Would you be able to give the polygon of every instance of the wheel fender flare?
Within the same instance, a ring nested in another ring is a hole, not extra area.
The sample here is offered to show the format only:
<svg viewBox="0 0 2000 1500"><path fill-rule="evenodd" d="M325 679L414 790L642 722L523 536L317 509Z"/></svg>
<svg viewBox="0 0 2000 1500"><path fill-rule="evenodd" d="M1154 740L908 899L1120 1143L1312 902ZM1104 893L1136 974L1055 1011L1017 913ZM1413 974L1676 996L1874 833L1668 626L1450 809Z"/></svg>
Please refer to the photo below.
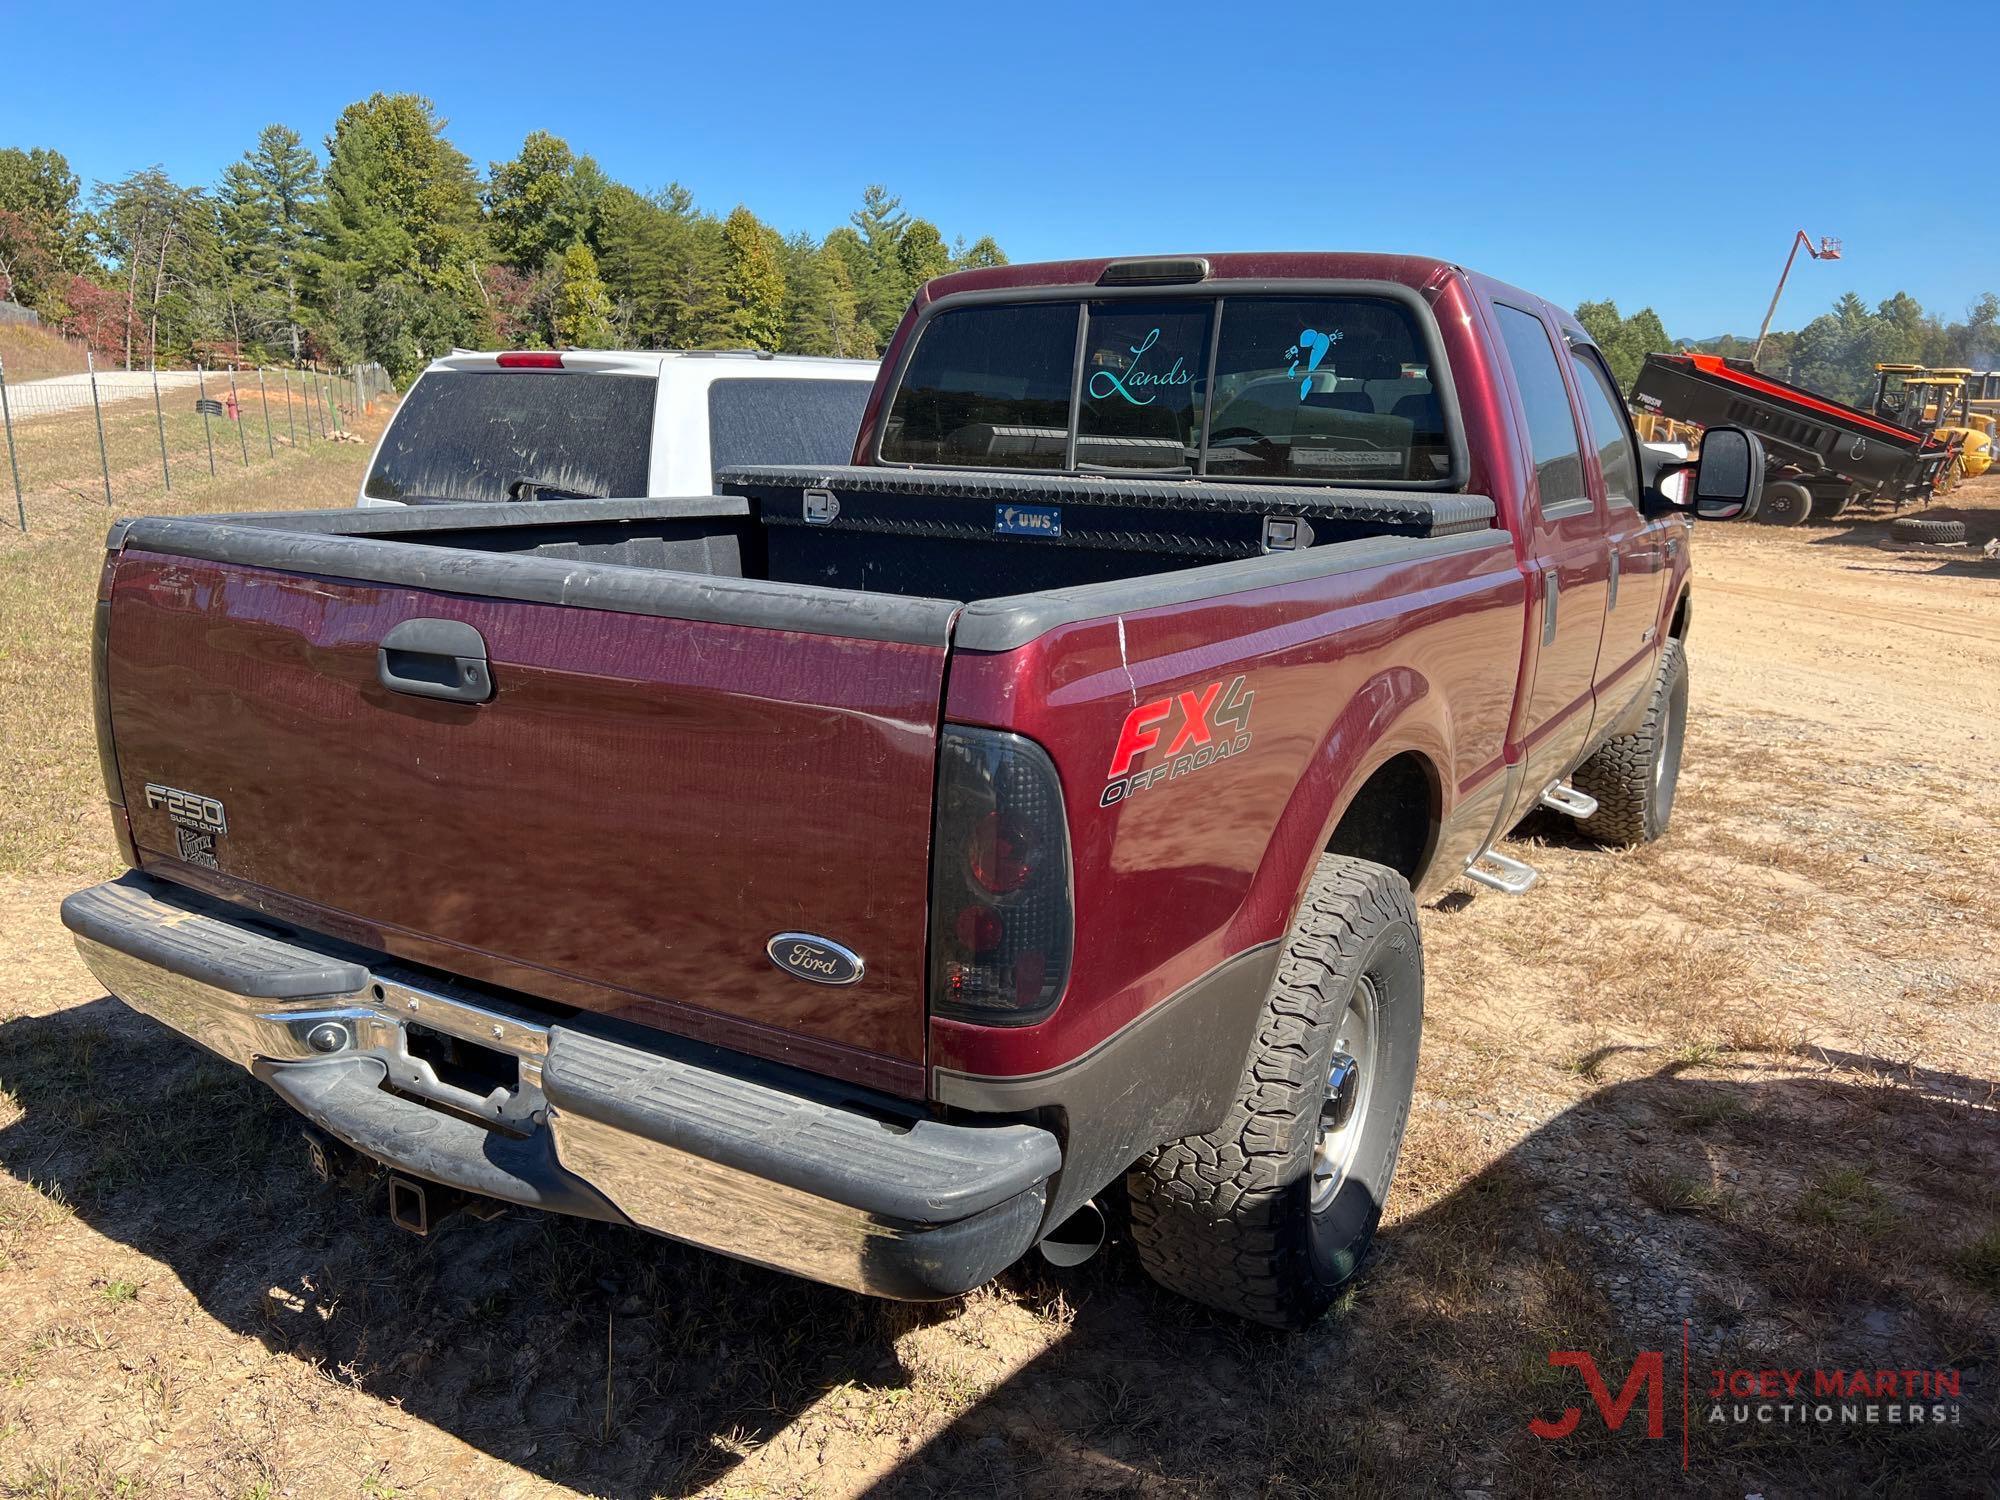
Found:
<svg viewBox="0 0 2000 1500"><path fill-rule="evenodd" d="M1233 953L1288 933L1319 859L1340 820L1368 779L1394 756L1411 752L1424 761L1433 781L1433 832L1450 814L1448 783L1438 768L1451 765L1449 709L1421 672L1399 665L1379 672L1350 697L1320 740L1276 822L1248 892L1230 927L1228 947Z"/></svg>

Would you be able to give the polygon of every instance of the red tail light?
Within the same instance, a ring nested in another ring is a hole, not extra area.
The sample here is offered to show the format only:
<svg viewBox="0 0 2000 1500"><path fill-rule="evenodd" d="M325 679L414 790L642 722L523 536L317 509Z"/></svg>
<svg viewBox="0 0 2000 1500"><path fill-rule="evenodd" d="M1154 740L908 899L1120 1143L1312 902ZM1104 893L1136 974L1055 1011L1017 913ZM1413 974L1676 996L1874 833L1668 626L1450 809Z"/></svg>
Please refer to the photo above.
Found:
<svg viewBox="0 0 2000 1500"><path fill-rule="evenodd" d="M107 550L102 567L93 618L91 658L93 710L101 773L119 851L128 867L137 868L139 861L124 800L111 723L108 679L109 661L109 620L113 582L120 556L118 550Z"/></svg>
<svg viewBox="0 0 2000 1500"><path fill-rule="evenodd" d="M974 826L967 852L968 867L974 879L986 892L1003 895L1020 889L1032 875L1034 866L1034 836L1017 818L995 811L982 816Z"/></svg>
<svg viewBox="0 0 2000 1500"><path fill-rule="evenodd" d="M930 932L932 1010L987 1025L1024 1025L1044 1018L1060 1000L1070 965L1073 926L1070 857L1060 784L1046 751L1017 734L947 725L942 736Z"/></svg>
<svg viewBox="0 0 2000 1500"><path fill-rule="evenodd" d="M539 351L515 351L498 354L497 365L502 368L563 369L563 359L560 353Z"/></svg>

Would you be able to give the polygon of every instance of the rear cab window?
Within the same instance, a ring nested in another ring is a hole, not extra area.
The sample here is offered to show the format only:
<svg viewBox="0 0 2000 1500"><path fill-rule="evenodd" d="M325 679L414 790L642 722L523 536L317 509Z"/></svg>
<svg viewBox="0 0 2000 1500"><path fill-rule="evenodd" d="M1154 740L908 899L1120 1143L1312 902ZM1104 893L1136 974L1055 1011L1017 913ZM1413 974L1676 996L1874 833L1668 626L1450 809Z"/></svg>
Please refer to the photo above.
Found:
<svg viewBox="0 0 2000 1500"><path fill-rule="evenodd" d="M872 389L871 381L759 377L716 378L707 389L711 466L715 470L758 464L845 464L852 458L860 422Z"/></svg>
<svg viewBox="0 0 2000 1500"><path fill-rule="evenodd" d="M1210 292L945 306L925 321L891 399L877 454L883 464L1193 475L1234 480L1437 487L1456 478L1447 403L1434 383L1432 350L1415 310L1390 294L1259 296Z"/></svg>
<svg viewBox="0 0 2000 1500"><path fill-rule="evenodd" d="M657 380L649 375L574 370L442 369L426 371L400 404L364 485L367 498L403 502L494 502L518 499L641 497L647 495Z"/></svg>

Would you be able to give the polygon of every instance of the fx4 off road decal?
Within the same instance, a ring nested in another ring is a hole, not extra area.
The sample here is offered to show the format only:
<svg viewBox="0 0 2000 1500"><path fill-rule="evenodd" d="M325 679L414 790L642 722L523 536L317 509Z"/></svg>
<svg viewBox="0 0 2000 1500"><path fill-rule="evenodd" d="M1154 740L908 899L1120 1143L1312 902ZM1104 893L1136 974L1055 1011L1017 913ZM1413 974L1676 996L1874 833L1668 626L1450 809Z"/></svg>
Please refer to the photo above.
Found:
<svg viewBox="0 0 2000 1500"><path fill-rule="evenodd" d="M1206 768L1249 749L1252 738L1248 725L1254 692L1245 689L1245 676L1239 675L1226 683L1221 680L1134 707L1126 718L1107 772L1107 783L1100 796L1100 807L1109 807L1150 788ZM1148 768L1134 771L1134 763L1164 742L1164 755Z"/></svg>

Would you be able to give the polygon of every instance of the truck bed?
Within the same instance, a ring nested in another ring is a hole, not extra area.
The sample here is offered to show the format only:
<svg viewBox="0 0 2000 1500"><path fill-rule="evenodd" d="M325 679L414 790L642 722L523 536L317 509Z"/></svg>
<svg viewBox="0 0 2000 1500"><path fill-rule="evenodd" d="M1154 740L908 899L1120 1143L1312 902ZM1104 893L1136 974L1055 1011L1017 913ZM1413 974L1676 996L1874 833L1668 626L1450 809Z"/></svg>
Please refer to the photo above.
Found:
<svg viewBox="0 0 2000 1500"><path fill-rule="evenodd" d="M1173 505L1143 481L1040 483L1034 505L1069 496L1062 540L979 531L990 504L909 484L871 491L819 470L839 493L844 527L803 523L804 482L763 473L738 496L134 519L113 529L99 641L110 793L128 819L139 868L298 927L541 1000L624 1018L909 1098L924 1096L926 922L937 756L949 652L1003 652L1061 626L1305 583L1324 600L1408 589L1426 566L1487 574L1460 553L1504 550L1487 501L1458 494L1327 500L1327 493L1212 485L1214 509ZM799 983L765 956L770 933L832 933L868 959L865 976L846 989ZM1277 500L1313 529L1309 544L1264 557L1244 545ZM465 697L454 675L476 664L487 693ZM211 799L217 826L190 826L186 811ZM1103 780L1096 758L1068 773Z"/></svg>
<svg viewBox="0 0 2000 1500"><path fill-rule="evenodd" d="M758 624L800 617L802 625L929 629L938 611L800 597L795 591L714 588L700 595L643 574L675 573L951 603L1163 573L1264 554L1266 517L1302 521L1290 551L1371 538L1433 539L1491 530L1494 504L1481 496L1142 479L924 472L876 468L795 466L726 470L720 496L331 511L277 511L119 523L111 543L232 562L447 589L476 573L480 593L661 614L679 605L761 613ZM1055 511L1057 531L1042 536L1003 530L1002 509L1045 524ZM633 573L570 572L559 578L541 564L551 561L606 565ZM829 520L807 517L808 491L833 497ZM477 564L419 548L485 554ZM397 542L394 553L358 543Z"/></svg>

